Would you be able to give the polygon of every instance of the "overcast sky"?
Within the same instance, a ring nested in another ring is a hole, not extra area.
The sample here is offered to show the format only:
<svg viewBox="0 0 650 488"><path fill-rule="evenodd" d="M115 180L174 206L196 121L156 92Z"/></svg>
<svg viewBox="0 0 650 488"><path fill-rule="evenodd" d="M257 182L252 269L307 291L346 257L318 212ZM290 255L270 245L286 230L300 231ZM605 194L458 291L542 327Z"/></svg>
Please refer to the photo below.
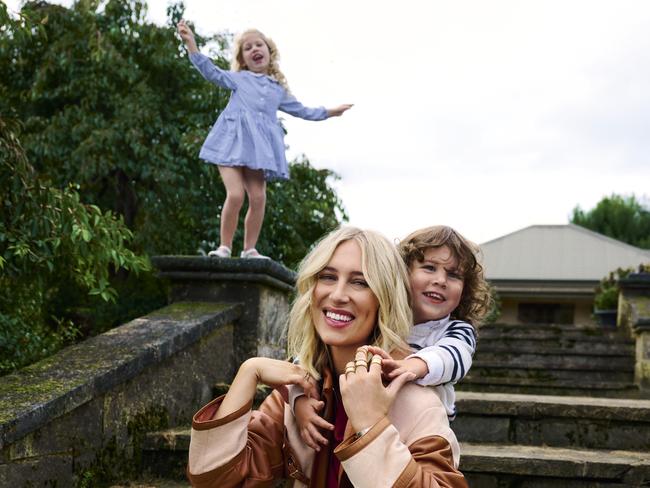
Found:
<svg viewBox="0 0 650 488"><path fill-rule="evenodd" d="M479 244L529 225L566 223L575 204L590 209L606 194L634 194L647 200L650 190L650 1L488 1L248 0L231 1L185 0L186 16L202 34L257 28L276 40L281 56L281 66L295 95L306 105L356 104L345 116L322 122L309 122L285 116L289 158L305 153L315 167L335 170L342 178L335 185L353 224L382 231L390 238L398 238L419 227L436 224L449 224ZM153 22L165 23L167 1L149 0L149 15Z"/></svg>

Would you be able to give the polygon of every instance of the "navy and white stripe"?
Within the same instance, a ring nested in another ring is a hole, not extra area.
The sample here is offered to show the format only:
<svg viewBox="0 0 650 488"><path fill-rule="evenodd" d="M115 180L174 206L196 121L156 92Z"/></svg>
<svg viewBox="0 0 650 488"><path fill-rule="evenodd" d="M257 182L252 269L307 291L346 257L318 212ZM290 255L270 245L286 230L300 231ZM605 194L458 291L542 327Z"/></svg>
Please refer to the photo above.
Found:
<svg viewBox="0 0 650 488"><path fill-rule="evenodd" d="M439 320L415 325L411 330L408 342L414 352L413 356L424 360L427 364L429 372L426 376L416 381L419 385L436 387L450 417L455 416L455 397L454 384L459 381L469 372L476 347L477 337L474 327L469 323L458 320L450 321L449 316Z"/></svg>

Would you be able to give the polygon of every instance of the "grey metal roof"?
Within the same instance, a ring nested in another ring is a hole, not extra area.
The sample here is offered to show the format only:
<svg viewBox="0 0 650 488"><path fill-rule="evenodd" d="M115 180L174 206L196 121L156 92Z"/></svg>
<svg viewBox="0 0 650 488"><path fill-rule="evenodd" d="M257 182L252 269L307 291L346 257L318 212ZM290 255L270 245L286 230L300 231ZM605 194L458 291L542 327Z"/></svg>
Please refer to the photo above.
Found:
<svg viewBox="0 0 650 488"><path fill-rule="evenodd" d="M578 226L570 225L533 225L482 244L483 260L487 278L491 280L509 279L514 280L599 280L610 272L619 268L638 267L639 263L650 263L650 250L641 249Z"/></svg>

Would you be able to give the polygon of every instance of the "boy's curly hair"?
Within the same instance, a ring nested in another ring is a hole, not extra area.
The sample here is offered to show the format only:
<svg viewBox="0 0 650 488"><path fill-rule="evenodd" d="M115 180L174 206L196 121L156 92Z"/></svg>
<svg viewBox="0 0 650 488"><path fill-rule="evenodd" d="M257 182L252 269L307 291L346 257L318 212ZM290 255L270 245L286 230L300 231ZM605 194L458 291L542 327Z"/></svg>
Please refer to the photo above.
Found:
<svg viewBox="0 0 650 488"><path fill-rule="evenodd" d="M410 234L398 244L398 249L409 270L414 262L420 262L424 260L424 252L430 248L448 247L458 262L458 271L463 277L463 289L459 305L451 314L452 318L466 321L477 327L481 324L491 308L493 300L490 287L485 279L483 267L479 261L480 248L449 226L433 226L418 230Z"/></svg>

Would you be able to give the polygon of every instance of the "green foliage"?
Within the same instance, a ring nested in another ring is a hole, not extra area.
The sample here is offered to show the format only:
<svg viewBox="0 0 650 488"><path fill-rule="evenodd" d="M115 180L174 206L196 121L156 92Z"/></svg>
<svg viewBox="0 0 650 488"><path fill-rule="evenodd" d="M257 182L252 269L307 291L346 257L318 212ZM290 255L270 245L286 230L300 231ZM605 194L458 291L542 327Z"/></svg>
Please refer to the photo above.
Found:
<svg viewBox="0 0 650 488"><path fill-rule="evenodd" d="M82 204L75 188L70 186L61 190L52 187L36 173L25 157L17 137L18 123L0 117L0 251L0 287L4 292L0 296L0 373L8 371L46 355L73 339L79 332L65 309L59 306L61 295L74 295L85 292L107 301L115 300L115 291L109 281L109 272L120 268L133 271L149 270L150 266L146 258L138 256L126 246L132 235L121 219L110 212L102 212L97 206Z"/></svg>
<svg viewBox="0 0 650 488"><path fill-rule="evenodd" d="M19 40L0 35L0 71L7 74L0 82L0 110L14 112L25 124L23 143L32 162L60 188L76 182L82 200L122 215L128 227L134 231L136 247L150 254L193 253L215 247L218 242L219 216L226 193L215 166L198 160L199 149L216 118L228 101L230 93L205 81L191 65L173 27L184 13L182 2L168 7L169 23L164 28L145 22L146 4L141 0L108 0L100 13L97 2L77 2L69 9L41 2L26 3L23 12L44 27L32 40ZM291 170L292 182L269 184L267 214L259 249L292 266L306 253L313 241L338 224L346 215L328 179L333 173L314 170L304 158ZM228 35L197 38L199 45L210 44L215 63L227 68Z"/></svg>
<svg viewBox="0 0 650 488"><path fill-rule="evenodd" d="M627 197L613 194L609 197L603 198L593 210L583 211L578 205L574 209L570 221L574 224L581 226L641 248L650 249L650 207L641 204L634 195Z"/></svg>
<svg viewBox="0 0 650 488"><path fill-rule="evenodd" d="M502 306L500 298L496 289L494 286L490 286L490 290L491 300L490 308L486 316L483 321L486 324L493 324L497 322L501 315L502 311Z"/></svg>
<svg viewBox="0 0 650 488"><path fill-rule="evenodd" d="M650 272L650 264L641 264L638 269L632 268L618 268L616 271L610 272L608 276L604 277L596 288L594 302L595 308L599 310L616 310L618 307L618 301L620 288L618 282L622 279L628 277L630 273L639 272Z"/></svg>
<svg viewBox="0 0 650 488"><path fill-rule="evenodd" d="M220 210L226 194L216 168L197 159L201 144L231 94L206 82L192 66L173 28L185 10L181 2L168 7L169 25L161 27L146 22L146 3L141 0L80 0L68 8L41 1L25 3L18 17L9 17L5 3L0 2L0 112L2 137L0 260L0 286L13 291L0 297L0 372L47 354L78 335L93 334L165 303L165 292L150 273L135 276L128 271L146 271L148 263L141 255L194 253L217 246ZM269 184L267 217L258 249L294 267L315 240L347 218L342 205L328 181L337 177L328 170L315 170L305 158L291 165L292 180ZM225 68L229 35L196 38L200 46L209 43L215 62Z"/></svg>

